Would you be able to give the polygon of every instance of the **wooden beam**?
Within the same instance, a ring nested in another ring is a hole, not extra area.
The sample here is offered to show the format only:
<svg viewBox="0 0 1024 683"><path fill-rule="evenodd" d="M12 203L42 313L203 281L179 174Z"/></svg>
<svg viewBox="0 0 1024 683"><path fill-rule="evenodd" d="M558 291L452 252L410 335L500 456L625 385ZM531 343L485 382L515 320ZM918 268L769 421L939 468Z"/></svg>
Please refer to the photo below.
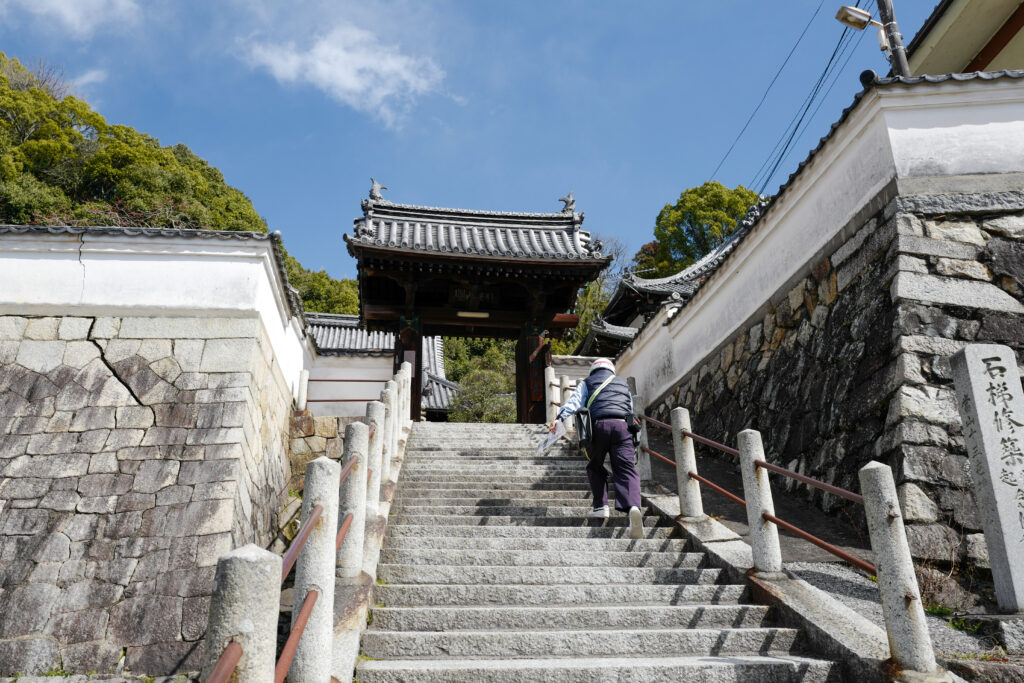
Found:
<svg viewBox="0 0 1024 683"><path fill-rule="evenodd" d="M457 316L458 312L450 308L432 307L416 309L416 314L424 325L453 325L461 327L475 326L484 327L518 328L527 323L533 322L525 312L497 311L488 311L488 318L465 318ZM394 321L406 313L403 307L394 305L367 304L363 303L362 308L363 317L368 320ZM562 313L542 314L536 324L551 329L568 329L578 326L579 315Z"/></svg>
<svg viewBox="0 0 1024 683"><path fill-rule="evenodd" d="M969 64L964 69L965 73L985 70L1024 26L1024 3L1022 3Z"/></svg>

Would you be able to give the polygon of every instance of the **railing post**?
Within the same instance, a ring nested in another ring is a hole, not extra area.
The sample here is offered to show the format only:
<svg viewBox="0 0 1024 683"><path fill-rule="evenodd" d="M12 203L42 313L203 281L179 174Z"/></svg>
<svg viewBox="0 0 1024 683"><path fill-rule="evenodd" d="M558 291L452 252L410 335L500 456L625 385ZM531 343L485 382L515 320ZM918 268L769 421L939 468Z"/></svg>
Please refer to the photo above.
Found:
<svg viewBox="0 0 1024 683"><path fill-rule="evenodd" d="M640 419L639 430L639 451L637 455L637 472L642 483L649 482L652 478L651 461L650 456L645 449L649 447L647 424L646 420ZM637 419L644 414L644 401L642 396L638 395L635 377L628 377L627 380L633 404L633 418Z"/></svg>
<svg viewBox="0 0 1024 683"><path fill-rule="evenodd" d="M560 396L559 401L561 405L564 405L568 400L572 393L572 389L570 380L568 376L562 375L560 378ZM569 420L566 428L568 433L575 434L575 425L573 420Z"/></svg>
<svg viewBox="0 0 1024 683"><path fill-rule="evenodd" d="M242 655L235 670L233 680L243 683L271 683L274 679L277 627L280 605L280 590L282 567L282 558L253 544L248 544L224 554L218 559L208 621L202 664L202 681L208 678L226 646L233 641L242 645Z"/></svg>
<svg viewBox="0 0 1024 683"><path fill-rule="evenodd" d="M390 423L386 431L391 455L393 459L398 457L398 436L400 432L400 428L401 420L399 406L399 384L396 373L396 378L385 383L382 396L387 395L387 414L390 419Z"/></svg>
<svg viewBox="0 0 1024 683"><path fill-rule="evenodd" d="M677 487L682 517L704 517L704 512L702 502L702 496L699 482L689 476L690 472L698 473L693 440L682 432L692 432L689 412L686 408L676 407L671 412L671 421L676 469Z"/></svg>
<svg viewBox="0 0 1024 683"><path fill-rule="evenodd" d="M307 519L316 505L322 506L322 512L297 559L292 617L293 628L299 613L299 607L309 591L316 590L319 594L296 650L295 656L288 671L288 679L297 683L329 682L333 625L336 559L335 548L338 525L340 463L320 456L307 465L302 507L302 520Z"/></svg>
<svg viewBox="0 0 1024 683"><path fill-rule="evenodd" d="M309 371L303 368L300 372L300 376L298 388L297 405L297 410L306 410L308 394Z"/></svg>
<svg viewBox="0 0 1024 683"><path fill-rule="evenodd" d="M558 385L556 382L555 369L551 366L544 368L544 383L545 389L544 393L546 420L549 424L557 418L558 407L553 404L561 402L556 399Z"/></svg>
<svg viewBox="0 0 1024 683"><path fill-rule="evenodd" d="M770 572L780 572L782 568L782 559L777 526L763 517L764 513L775 514L768 472L756 466L754 462L765 459L760 432L753 430L744 430L738 434L738 445L740 453L740 464L744 491L754 567L757 571Z"/></svg>
<svg viewBox="0 0 1024 683"><path fill-rule="evenodd" d="M340 576L347 578L358 577L362 571L366 520L366 468L368 448L368 425L358 422L347 424L344 442L344 464L357 456L360 460L341 484L339 525L350 512L353 517L352 522L338 551L337 561L340 565Z"/></svg>
<svg viewBox="0 0 1024 683"><path fill-rule="evenodd" d="M367 491L367 515L372 518L378 516L381 483L384 479L383 450L384 433L383 435L385 407L380 401L368 402L366 411L367 423L372 433L368 443L368 467L370 471L370 476Z"/></svg>
<svg viewBox="0 0 1024 683"><path fill-rule="evenodd" d="M902 668L930 674L936 670L936 663L898 501L896 489L890 467L878 462L870 462L858 471L866 514L871 545L876 557L877 576L884 618L892 656Z"/></svg>
<svg viewBox="0 0 1024 683"><path fill-rule="evenodd" d="M394 455L392 441L390 436L392 429L393 418L392 413L392 392L386 389L380 393L380 402L383 407L381 422L377 428L381 444L382 476L382 482L387 482L391 480L391 475L392 459Z"/></svg>
<svg viewBox="0 0 1024 683"><path fill-rule="evenodd" d="M403 373L403 386L401 394L402 400L402 415L403 419L401 425L405 427L411 424L411 387L414 375L412 364L407 361L401 364L400 372Z"/></svg>

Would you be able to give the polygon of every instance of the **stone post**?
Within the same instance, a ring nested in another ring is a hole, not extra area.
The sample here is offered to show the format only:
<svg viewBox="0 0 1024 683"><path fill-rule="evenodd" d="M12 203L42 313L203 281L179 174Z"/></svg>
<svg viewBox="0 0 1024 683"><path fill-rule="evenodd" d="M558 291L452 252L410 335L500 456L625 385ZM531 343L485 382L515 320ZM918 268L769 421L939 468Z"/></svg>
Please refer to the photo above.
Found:
<svg viewBox="0 0 1024 683"><path fill-rule="evenodd" d="M738 443L740 454L740 465L746 503L746 507L754 567L757 571L768 572L780 572L783 568L777 526L764 518L762 513L775 514L769 479L768 471L757 467L754 461L765 460L760 432L753 430L744 430L738 434Z"/></svg>
<svg viewBox="0 0 1024 683"><path fill-rule="evenodd" d="M368 402L366 411L367 423L374 432L368 443L368 467L371 471L367 491L367 516L371 518L376 517L379 513L380 491L382 481L386 481L383 454L385 411L384 404L379 401Z"/></svg>
<svg viewBox="0 0 1024 683"><path fill-rule="evenodd" d="M683 434L684 430L688 432L692 431L690 416L687 408L677 407L671 411L671 421L676 468L677 488L680 505L680 511L683 517L704 517L701 491L699 482L689 477L689 472L697 472L694 446L692 438Z"/></svg>
<svg viewBox="0 0 1024 683"><path fill-rule="evenodd" d="M860 469L859 476L872 548L876 558L879 588L885 624L892 656L902 668L925 673L936 671L936 663L898 501L896 489L890 467L878 462L872 462Z"/></svg>
<svg viewBox="0 0 1024 683"><path fill-rule="evenodd" d="M352 459L358 457L359 461L341 484L340 509L338 516L338 527L346 517L350 512L354 518L338 551L337 560L340 565L339 575L346 578L358 577L362 571L366 521L366 477L368 453L368 425L358 422L347 424L345 435L343 465L347 465Z"/></svg>
<svg viewBox="0 0 1024 683"><path fill-rule="evenodd" d="M1011 613L1024 611L1024 494L1020 493L1024 486L1024 397L1014 352L1007 345L968 345L950 359L971 472L990 561L998 604L1001 611Z"/></svg>
<svg viewBox="0 0 1024 683"><path fill-rule="evenodd" d="M248 544L223 555L218 559L206 633L202 666L202 680L208 678L226 646L233 641L242 645L242 654L232 678L240 683L273 683L276 660L277 625L280 607L280 591L282 567L282 558L253 544Z"/></svg>
<svg viewBox="0 0 1024 683"><path fill-rule="evenodd" d="M639 442L637 456L637 471L642 483L650 482L652 478L651 463L651 456L643 449L649 447L647 422L640 418L644 409L644 401L642 396L638 395L635 377L628 377L627 380L633 404L633 417L640 420Z"/></svg>
<svg viewBox="0 0 1024 683"><path fill-rule="evenodd" d="M393 429L392 402L392 393L386 389L380 394L380 402L383 407L382 420L381 424L377 427L381 442L382 478L382 482L386 482L391 481L392 459L394 457L393 444L390 436Z"/></svg>
<svg viewBox="0 0 1024 683"><path fill-rule="evenodd" d="M306 410L308 393L309 370L304 369L300 371L300 376L298 388L297 405L297 410Z"/></svg>
<svg viewBox="0 0 1024 683"><path fill-rule="evenodd" d="M335 549L338 520L340 463L320 456L307 465L302 507L302 519L307 520L315 505L322 506L322 512L297 559L294 587L294 601L292 615L292 627L298 617L301 605L309 591L316 590L319 595L312 611L288 672L288 680L298 683L323 683L330 680L330 654L332 643L336 561Z"/></svg>
<svg viewBox="0 0 1024 683"><path fill-rule="evenodd" d="M544 369L545 403L546 421L549 425L557 418L558 406L553 404L560 403L557 396L558 392L554 367L549 366Z"/></svg>
<svg viewBox="0 0 1024 683"><path fill-rule="evenodd" d="M560 394L559 402L563 405L567 402L572 393L573 388L572 388L570 380L568 376L564 375L560 377ZM569 434L575 434L575 424L573 420L569 420L566 429Z"/></svg>
<svg viewBox="0 0 1024 683"><path fill-rule="evenodd" d="M412 384L415 374L414 375L412 364L407 361L401 364L400 372L404 373L402 397L402 426L407 427L411 425L411 398Z"/></svg>
<svg viewBox="0 0 1024 683"><path fill-rule="evenodd" d="M382 396L387 396L387 414L390 418L390 423L386 431L392 459L398 458L398 442L401 425L401 420L399 406L399 383L396 378L385 383Z"/></svg>

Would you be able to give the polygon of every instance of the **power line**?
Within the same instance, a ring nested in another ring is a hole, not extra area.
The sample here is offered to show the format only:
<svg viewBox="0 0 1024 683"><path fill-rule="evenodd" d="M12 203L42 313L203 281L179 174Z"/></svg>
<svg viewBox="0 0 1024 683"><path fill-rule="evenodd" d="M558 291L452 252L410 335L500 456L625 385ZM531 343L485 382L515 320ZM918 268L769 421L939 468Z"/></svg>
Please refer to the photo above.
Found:
<svg viewBox="0 0 1024 683"><path fill-rule="evenodd" d="M749 116L744 125L733 141L726 152L716 166L709 178L713 178L731 153L742 136L766 100L768 94L804 37L816 17L824 4L824 0L821 1L802 31L780 67L777 71L762 95L761 99Z"/></svg>

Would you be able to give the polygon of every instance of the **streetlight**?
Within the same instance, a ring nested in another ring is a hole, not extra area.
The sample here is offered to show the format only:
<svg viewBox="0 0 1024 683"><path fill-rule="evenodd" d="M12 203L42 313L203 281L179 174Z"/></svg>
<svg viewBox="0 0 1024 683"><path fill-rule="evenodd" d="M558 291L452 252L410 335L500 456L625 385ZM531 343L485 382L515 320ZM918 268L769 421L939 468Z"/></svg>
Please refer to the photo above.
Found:
<svg viewBox="0 0 1024 683"><path fill-rule="evenodd" d="M879 42L880 48L888 53L894 72L900 76L910 76L909 66L899 30L895 19L891 0L878 0L878 6L881 22L873 20L870 13L858 7L842 6L836 14L836 19L845 25L858 30L863 30L869 25L879 27Z"/></svg>

